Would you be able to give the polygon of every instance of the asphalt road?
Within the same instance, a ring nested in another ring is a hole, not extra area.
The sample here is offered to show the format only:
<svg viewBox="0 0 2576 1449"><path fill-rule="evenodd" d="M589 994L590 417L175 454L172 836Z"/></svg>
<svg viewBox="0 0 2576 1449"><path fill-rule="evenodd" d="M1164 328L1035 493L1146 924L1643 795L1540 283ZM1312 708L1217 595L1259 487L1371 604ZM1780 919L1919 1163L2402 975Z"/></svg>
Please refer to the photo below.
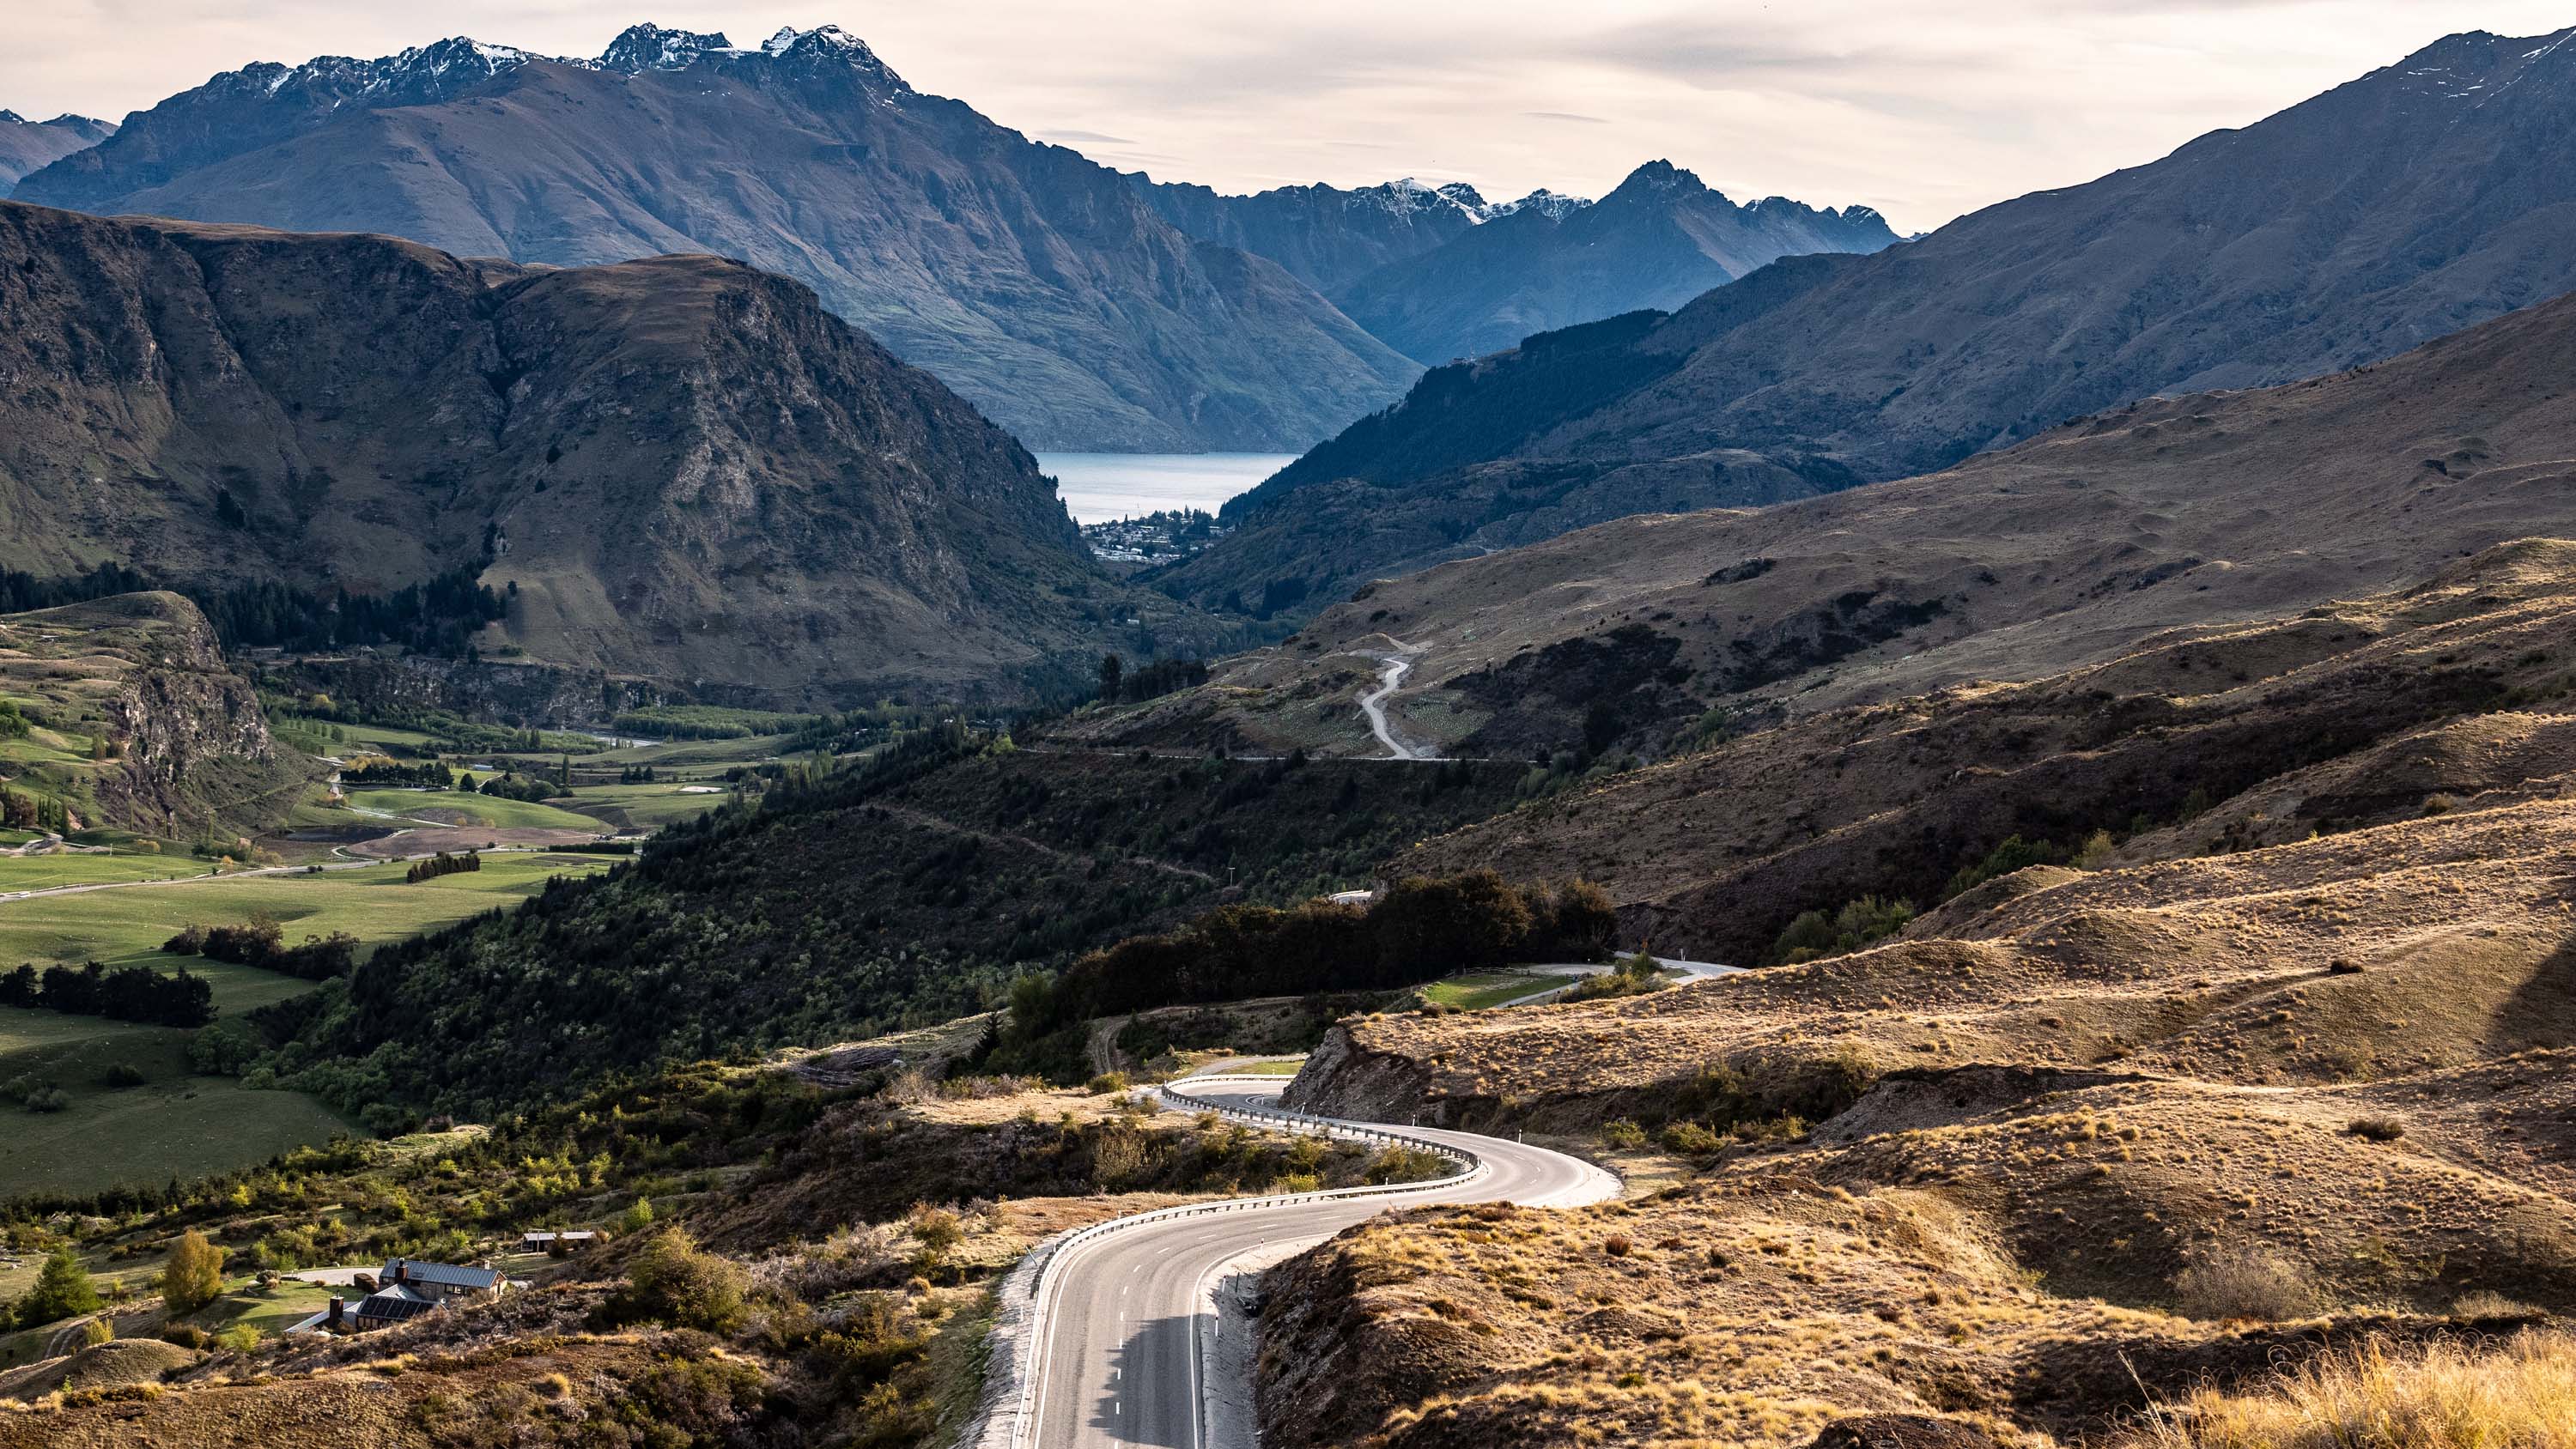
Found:
<svg viewBox="0 0 2576 1449"><path fill-rule="evenodd" d="M1433 757L1404 743L1393 732L1383 703L1395 694L1412 665L1410 658L1403 654L1383 658L1384 669L1379 687L1361 697L1359 703L1374 736L1390 752L1384 758L1396 760L1428 761Z"/></svg>
<svg viewBox="0 0 2576 1449"><path fill-rule="evenodd" d="M1570 1206L1607 1199L1619 1189L1609 1174L1569 1156L1504 1140L1431 1129L1406 1129L1409 1134L1471 1149L1491 1167L1488 1175L1460 1186L1427 1185L1422 1193L1319 1201L1177 1219L1108 1235L1074 1247L1047 1278L1047 1341L1040 1350L1034 1444L1040 1449L1133 1445L1179 1449L1235 1449L1204 1441L1200 1407L1207 1392L1197 1346L1222 1265L1248 1252L1273 1244L1311 1245L1391 1207L1507 1200L1534 1206ZM1204 1098L1250 1107L1271 1106L1282 1083L1192 1089L1184 1081L1174 1086Z"/></svg>

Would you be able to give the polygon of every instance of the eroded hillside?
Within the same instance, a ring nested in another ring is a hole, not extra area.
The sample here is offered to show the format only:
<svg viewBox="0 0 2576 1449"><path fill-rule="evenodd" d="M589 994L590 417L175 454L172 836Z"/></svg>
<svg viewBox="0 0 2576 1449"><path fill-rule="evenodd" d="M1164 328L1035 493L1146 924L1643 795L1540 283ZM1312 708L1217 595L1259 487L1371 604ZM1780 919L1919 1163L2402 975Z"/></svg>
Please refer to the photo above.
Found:
<svg viewBox="0 0 2576 1449"><path fill-rule="evenodd" d="M1584 868L1629 905L1633 933L1676 955L1726 949L1758 970L1612 1000L1494 1012L1362 1016L1336 1027L1287 1092L1304 1109L1653 1147L1687 1165L1675 1186L1568 1217L1497 1210L1406 1214L1355 1230L1274 1272L1262 1325L1264 1421L1288 1444L1623 1443L2045 1445L2130 1442L2142 1409L2212 1386L2265 1392L2279 1370L2364 1341L2489 1344L2576 1304L2576 904L2565 863L2576 840L2576 775L2565 735L2576 646L2576 545L2528 540L2466 560L2422 585L2251 627L2180 632L2118 661L2024 686L1975 688L1821 713L1430 844L1418 860ZM1832 911L1832 898L1912 892L1923 912Z"/></svg>
<svg viewBox="0 0 2576 1449"><path fill-rule="evenodd" d="M2272 389L2151 400L2105 413L1942 473L1802 500L1793 480L1753 497L1779 506L1636 517L1366 585L1286 643L1242 656L1201 691L1167 700L1125 726L1131 735L1184 738L1224 726L1250 741L1315 745L1304 702L1379 657L1402 650L1413 666L1389 710L1414 736L1446 754L1519 757L1564 748L1665 750L1713 707L1756 721L1979 680L2028 680L2125 656L2163 631L2257 620L2420 581L2462 556L2520 536L2575 533L2576 414L2565 379L2576 366L2576 301L2530 307L2369 368ZM1703 479L1676 484L1673 506L1703 507ZM1340 722L1340 748L1366 749L1364 730ZM1550 493L1516 487L1517 505L1537 507ZM1582 489L1577 470L1548 487ZM1267 546L1243 533L1229 547Z"/></svg>

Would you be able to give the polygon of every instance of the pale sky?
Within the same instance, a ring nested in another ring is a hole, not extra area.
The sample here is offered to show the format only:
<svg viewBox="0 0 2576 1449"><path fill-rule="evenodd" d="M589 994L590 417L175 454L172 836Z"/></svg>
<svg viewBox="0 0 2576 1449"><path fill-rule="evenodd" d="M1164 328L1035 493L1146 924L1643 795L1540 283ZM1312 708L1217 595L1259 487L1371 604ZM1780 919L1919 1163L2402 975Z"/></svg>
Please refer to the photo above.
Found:
<svg viewBox="0 0 2576 1449"><path fill-rule="evenodd" d="M1360 185L1404 175L1471 182L1495 199L1542 187L1597 196L1640 161L1665 156L1740 200L1777 193L1821 205L1872 204L1902 232L1927 229L1982 205L2149 161L2210 129L2246 124L2460 29L2534 36L2576 23L2576 3L2421 0L1955 0L1780 0L1779 4L1608 0L952 0L902 6L586 0L11 0L0 58L0 105L39 119L67 110L116 118L241 64L336 53L370 57L457 34L552 54L596 55L622 26L641 19L755 42L782 25L838 24L864 38L917 88L964 99L998 121L1115 166L1240 192L1307 180Z"/></svg>

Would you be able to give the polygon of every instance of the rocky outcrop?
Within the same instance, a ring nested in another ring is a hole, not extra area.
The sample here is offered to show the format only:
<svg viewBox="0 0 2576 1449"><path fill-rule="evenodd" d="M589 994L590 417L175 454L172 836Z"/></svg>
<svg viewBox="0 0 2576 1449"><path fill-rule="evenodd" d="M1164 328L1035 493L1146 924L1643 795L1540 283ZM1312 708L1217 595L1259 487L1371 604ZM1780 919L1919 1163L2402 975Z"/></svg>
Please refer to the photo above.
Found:
<svg viewBox="0 0 2576 1449"><path fill-rule="evenodd" d="M14 618L17 623L77 650L90 687L107 682L113 691L95 701L98 723L92 730L111 754L87 781L101 819L86 821L168 836L210 831L249 836L283 820L316 772L304 759L276 745L254 688L226 663L207 619L192 603L175 593L159 592L117 596ZM74 734L82 727L60 706L46 711Z"/></svg>
<svg viewBox="0 0 2576 1449"><path fill-rule="evenodd" d="M323 693L344 706L380 712L444 711L470 719L549 729L594 726L623 711L680 703L710 703L758 707L767 698L754 691L707 694L649 680L613 676L605 672L534 664L412 656L349 655L299 659L274 669L273 676L298 694Z"/></svg>
<svg viewBox="0 0 2576 1449"><path fill-rule="evenodd" d="M1451 1126L1444 1112L1449 1103L1435 1107L1427 1096L1432 1076L1420 1063L1399 1055L1364 1050L1356 1045L1347 1026L1337 1024L1331 1028L1281 1095L1281 1105L1291 1110L1344 1119L1416 1125Z"/></svg>
<svg viewBox="0 0 2576 1449"><path fill-rule="evenodd" d="M0 402L0 564L46 577L79 573L103 558L188 586L271 585L375 595L467 576L507 596L500 633L542 663L827 705L865 703L897 690L931 697L1005 694L1091 673L1101 653L1199 649L1187 611L1103 574L1030 454L943 386L828 314L807 288L729 260L696 255L561 271L468 261L381 236L313 236L66 213L0 202L0 376L21 380Z"/></svg>

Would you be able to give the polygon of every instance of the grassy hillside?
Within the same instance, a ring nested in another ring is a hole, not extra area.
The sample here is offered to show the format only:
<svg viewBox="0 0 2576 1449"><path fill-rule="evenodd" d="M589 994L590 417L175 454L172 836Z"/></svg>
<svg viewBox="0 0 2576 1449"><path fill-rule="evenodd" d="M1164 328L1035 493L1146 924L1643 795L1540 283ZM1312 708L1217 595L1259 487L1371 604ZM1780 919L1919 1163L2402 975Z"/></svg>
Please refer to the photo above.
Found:
<svg viewBox="0 0 2576 1449"><path fill-rule="evenodd" d="M1659 944L1737 948L1761 970L1609 1000L1481 1013L1348 1017L1309 1055L1286 1100L1313 1111L1547 1134L1596 1150L1658 1150L1688 1172L1640 1201L1550 1218L1484 1209L1403 1216L1345 1236L1274 1273L1263 1323L1265 1442L1385 1446L1570 1441L1615 1414L1629 1443L1697 1439L1782 1449L1877 1440L1977 1447L2118 1442L2146 1403L2201 1397L2213 1444L2330 1442L2227 1437L2216 1425L2260 1419L2275 1371L2334 1373L2338 1345L2478 1344L2576 1308L2576 993L2563 861L2576 836L2575 545L2529 540L2465 560L2418 586L2239 628L2178 633L2103 666L2022 686L1982 686L1806 717L1432 843L1419 861L1586 868L1629 904L1628 929ZM2460 1392L2510 1395L2511 1363L2453 1365ZM2447 1442L2401 1433L2350 1440L2375 1446Z"/></svg>
<svg viewBox="0 0 2576 1449"><path fill-rule="evenodd" d="M2416 583L2464 555L2528 535L2576 536L2576 495L2561 486L2576 440L2561 381L2576 364L2576 300L2560 296L2357 371L2270 388L2146 400L2087 417L1946 471L1764 508L1715 509L1679 494L1636 516L1508 550L1459 545L1454 563L1364 584L1284 644L1229 660L1204 687L1158 703L1117 738L1138 743L1232 737L1241 748L1371 749L1351 709L1311 714L1310 702L1340 699L1400 643L1414 666L1389 708L1400 729L1443 753L1528 758L1536 751L1677 753L1721 720L1763 723L1854 703L1883 702L1986 681L2028 681L2119 658L2172 629L2217 630ZM1258 547L1250 529L1226 547Z"/></svg>
<svg viewBox="0 0 2576 1449"><path fill-rule="evenodd" d="M123 595L0 618L0 831L0 849L20 847L35 831L76 835L75 848L141 837L224 848L285 818L315 771L272 741L248 685L228 668L201 613L175 593Z"/></svg>
<svg viewBox="0 0 2576 1449"><path fill-rule="evenodd" d="M350 1120L300 1092L243 1090L233 1078L200 1074L190 1066L188 1030L31 1008L0 1007L0 1083L23 1077L59 1087L70 1102L62 1111L39 1115L0 1102L10 1129L0 1135L0 1200L26 1193L88 1193L116 1184L157 1183L227 1170L355 1128ZM407 884L400 864L356 870L209 879L36 897L0 907L0 962L183 965L213 984L219 1023L241 1023L251 1012L315 990L313 983L259 968L162 954L158 947L186 925L240 924L262 917L282 923L287 940L345 931L371 946L441 927L525 899L550 879L605 870L605 859L497 853L478 870ZM117 1086L110 1074L131 1067L144 1081Z"/></svg>

